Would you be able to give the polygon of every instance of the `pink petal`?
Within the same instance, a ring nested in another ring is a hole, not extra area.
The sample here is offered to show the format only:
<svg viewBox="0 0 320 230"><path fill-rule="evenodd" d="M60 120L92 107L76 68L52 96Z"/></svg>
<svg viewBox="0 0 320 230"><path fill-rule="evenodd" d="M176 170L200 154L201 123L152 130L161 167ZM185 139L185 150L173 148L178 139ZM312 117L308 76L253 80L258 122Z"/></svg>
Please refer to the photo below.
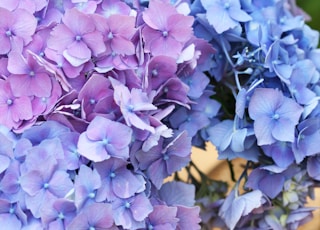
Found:
<svg viewBox="0 0 320 230"><path fill-rule="evenodd" d="M29 97L24 96L16 99L15 99L14 103L12 106L12 117L15 122L17 122L20 120L28 120L32 118L33 117L32 108L31 102Z"/></svg>
<svg viewBox="0 0 320 230"><path fill-rule="evenodd" d="M107 21L109 26L112 33L118 36L120 36L129 40L130 40L136 31L135 26L135 17L123 15L113 15L109 17Z"/></svg>
<svg viewBox="0 0 320 230"><path fill-rule="evenodd" d="M112 39L111 43L111 47L116 53L120 54L129 55L133 55L135 52L135 48L132 42L121 37L116 37Z"/></svg>
<svg viewBox="0 0 320 230"><path fill-rule="evenodd" d="M1 0L0 3L0 7L3 8L8 9L6 10L12 11L16 9L18 7L20 0Z"/></svg>
<svg viewBox="0 0 320 230"><path fill-rule="evenodd" d="M149 3L149 7L143 14L143 19L147 25L156 30L160 30L165 29L168 24L167 21L170 15L177 14L177 13L175 9L172 5L164 3L165 2L156 1L152 1Z"/></svg>
<svg viewBox="0 0 320 230"><path fill-rule="evenodd" d="M174 37L177 41L181 42L185 42L189 40L191 38L192 32L192 25L194 21L193 17L189 16L185 16L180 14L175 14L177 15L173 15L168 19L168 23L170 26L169 32L170 36Z"/></svg>
<svg viewBox="0 0 320 230"><path fill-rule="evenodd" d="M27 64L27 60L21 55L23 54L13 51L8 55L8 71L13 74L28 74L29 72L29 67Z"/></svg>
<svg viewBox="0 0 320 230"><path fill-rule="evenodd" d="M73 66L77 67L81 65L90 60L91 56L91 52L90 50L84 42L80 41L79 42L75 41L70 45L69 45L66 51L62 53L64 54L63 55Z"/></svg>
<svg viewBox="0 0 320 230"><path fill-rule="evenodd" d="M83 36L83 40L92 51L95 56L97 56L102 53L106 51L106 47L103 40L103 36L100 32L96 31L91 33L86 34Z"/></svg>
<svg viewBox="0 0 320 230"><path fill-rule="evenodd" d="M34 94L30 91L31 78L29 75L25 75L25 74L23 75L11 75L8 79L12 89L14 96L18 97L23 96L30 96Z"/></svg>
<svg viewBox="0 0 320 230"><path fill-rule="evenodd" d="M48 40L47 43L48 48L52 49L57 51L61 54L68 46L69 45L73 43L75 39L75 34L66 26L62 24L60 24L54 28L53 29L51 33L51 35Z"/></svg>
<svg viewBox="0 0 320 230"><path fill-rule="evenodd" d="M181 43L174 39L170 37L165 38L161 37L162 38L153 41L151 45L151 52L154 56L161 55L169 56L174 58L178 58L181 51L183 47Z"/></svg>
<svg viewBox="0 0 320 230"><path fill-rule="evenodd" d="M34 96L41 97L48 97L51 95L52 91L52 85L51 80L48 74L44 73L39 73L34 77L32 77L30 86L30 90L33 94Z"/></svg>
<svg viewBox="0 0 320 230"><path fill-rule="evenodd" d="M91 20L90 16L82 12L81 12L75 8L70 9L72 10L67 10L62 20L65 25L76 35L84 35L85 33L89 33L95 30L95 26L92 19Z"/></svg>
<svg viewBox="0 0 320 230"><path fill-rule="evenodd" d="M10 49L11 51L11 46L10 39L4 34L0 34L0 45L1 43L0 50L0 55L9 53ZM1 10L0 12L1 14Z"/></svg>
<svg viewBox="0 0 320 230"><path fill-rule="evenodd" d="M21 9L16 9L12 14L16 21L12 28L13 31L16 36L21 37L24 41L24 43L25 45L29 43L32 39L32 37L31 37L35 32L37 25L37 21L35 17L32 14L25 10Z"/></svg>
<svg viewBox="0 0 320 230"><path fill-rule="evenodd" d="M110 127L113 121L104 118L100 116L98 116L94 119L92 120L88 127L86 134L89 139L93 141L100 141L107 137L107 131L108 127ZM102 127L104 128L101 128Z"/></svg>

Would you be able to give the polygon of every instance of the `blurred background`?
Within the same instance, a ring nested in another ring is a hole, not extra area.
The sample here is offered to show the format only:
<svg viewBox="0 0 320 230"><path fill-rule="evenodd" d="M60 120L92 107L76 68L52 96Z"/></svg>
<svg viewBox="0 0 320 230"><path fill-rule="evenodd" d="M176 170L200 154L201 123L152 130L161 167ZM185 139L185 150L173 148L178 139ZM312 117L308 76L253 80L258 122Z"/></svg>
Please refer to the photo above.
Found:
<svg viewBox="0 0 320 230"><path fill-rule="evenodd" d="M317 30L320 31L320 1L318 0L297 0L297 4L307 12L311 17L311 21L310 21L306 24L309 24L312 28Z"/></svg>

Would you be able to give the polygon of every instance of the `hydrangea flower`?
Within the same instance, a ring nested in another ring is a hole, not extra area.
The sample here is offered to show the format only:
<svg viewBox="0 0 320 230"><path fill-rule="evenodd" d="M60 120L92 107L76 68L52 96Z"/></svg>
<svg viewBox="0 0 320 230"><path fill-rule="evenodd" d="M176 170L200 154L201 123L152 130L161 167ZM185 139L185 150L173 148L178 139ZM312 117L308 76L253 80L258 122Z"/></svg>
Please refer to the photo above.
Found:
<svg viewBox="0 0 320 230"><path fill-rule="evenodd" d="M205 0L201 0L201 3L207 11L206 16L209 22L214 28L218 32L216 33L220 34L230 29L232 29L239 26L239 22L246 22L251 20L251 16L241 9L241 5L239 0Z"/></svg>
<svg viewBox="0 0 320 230"><path fill-rule="evenodd" d="M177 212L177 208L175 207L169 207L165 205L157 205L153 207L153 211L149 214L146 226L147 229L176 229L177 224L179 220L176 216Z"/></svg>
<svg viewBox="0 0 320 230"><path fill-rule="evenodd" d="M191 38L192 32L191 26L193 22L193 18L189 16L185 16L178 13L174 7L170 5L160 1L150 1L148 9L145 10L143 14L143 19L146 24L142 31L142 35L146 44L144 48L154 56L160 55L164 55L169 56L174 58L178 58L179 53L181 52L184 44L187 40Z"/></svg>
<svg viewBox="0 0 320 230"><path fill-rule="evenodd" d="M114 229L113 222L114 224L113 217L112 208L110 204L106 203L94 203L84 208L72 221L68 226L67 224L67 229L73 230L82 229ZM99 210L98 212L96 211Z"/></svg>
<svg viewBox="0 0 320 230"><path fill-rule="evenodd" d="M152 148L146 152L142 151L142 150L136 153L136 157L139 163L139 167L143 170L146 170L146 174L157 188L161 187L163 179L170 175L174 172L179 170L189 162L191 144L186 146L187 140L191 137L188 137L186 132L182 132L177 136L166 141L162 137L159 141L158 145Z"/></svg>
<svg viewBox="0 0 320 230"><path fill-rule="evenodd" d="M111 79L111 82L114 89L114 99L116 103L120 108L122 114L128 126L133 126L139 129L143 130L147 130L153 133L155 129L147 123L149 119L142 113L145 111L155 110L156 108L152 103L152 98L149 98L147 94L140 89L134 88L130 91L126 86L119 82L115 80Z"/></svg>
<svg viewBox="0 0 320 230"><path fill-rule="evenodd" d="M100 176L103 183L102 182L101 188L98 189L96 197L97 201L103 201L105 200L112 201L118 198L119 199L128 198L132 196L136 193L141 192L145 190L145 180L141 175L135 174L131 171L127 169L127 162L121 159L114 158L110 158L110 159L100 162L94 164L94 168L96 169Z"/></svg>
<svg viewBox="0 0 320 230"><path fill-rule="evenodd" d="M103 37L101 33L95 29L95 25L93 19L87 15L74 8L73 9L67 10L62 19L63 24L58 24L53 30L49 39L47 43L49 49L55 50L58 54L62 54L65 59L73 66L77 67L89 61L92 55L96 56L106 50L105 45L103 41ZM78 23L80 21L83 23Z"/></svg>
<svg viewBox="0 0 320 230"><path fill-rule="evenodd" d="M24 46L31 42L32 36L36 31L37 23L36 19L31 13L26 10L22 9L12 9L13 11L0 7L0 13L5 20L0 21L0 41L1 45L0 52L1 55L8 54L12 50L16 49L16 47Z"/></svg>
<svg viewBox="0 0 320 230"><path fill-rule="evenodd" d="M75 178L74 187L74 192L75 198L74 198L77 209L80 209L93 203L95 203L97 190L101 187L101 180L100 176L96 170L92 169L84 165L80 165L78 176Z"/></svg>
<svg viewBox="0 0 320 230"><path fill-rule="evenodd" d="M51 96L53 86L51 80L50 76L46 70L41 66L38 63L30 54L25 58L19 53L15 52L11 52L8 56L8 71L13 74L8 78L14 95L18 97L22 96L26 96L47 97Z"/></svg>
<svg viewBox="0 0 320 230"><path fill-rule="evenodd" d="M249 111L250 117L255 120L254 125L254 130L257 137L258 145L266 145L274 143L277 141L283 141L294 142L295 128L303 111L303 108L293 100L285 96L279 91L275 89L268 89L260 88L256 89L251 99L250 98Z"/></svg>
<svg viewBox="0 0 320 230"><path fill-rule="evenodd" d="M38 169L31 170L25 173L21 176L20 181L22 189L26 192L26 205L30 210L35 217L39 218L42 214L42 210L46 208L46 206L51 204L58 198L62 198L72 189L73 185L70 178L68 173L63 170L55 170L54 162L46 161L46 169L45 167ZM46 199L46 203L42 202Z"/></svg>
<svg viewBox="0 0 320 230"><path fill-rule="evenodd" d="M117 199L112 203L112 207L114 220L116 225L121 226L126 229L137 229L145 227L145 220L150 213L152 212L153 208L149 200L144 193L140 193L136 195L125 199Z"/></svg>
<svg viewBox="0 0 320 230"><path fill-rule="evenodd" d="M236 195L237 191L233 190L226 199L221 207L219 211L219 215L224 219L229 221L225 223L227 224L227 226L231 229L235 229L236 225L242 216L248 215L254 209L261 207L264 202L263 195L261 191L259 190L254 190L250 192L243 195Z"/></svg>
<svg viewBox="0 0 320 230"><path fill-rule="evenodd" d="M24 95L20 97L15 97L9 82L5 80L0 80L0 112L1 114L0 119L0 123L10 128L18 129L24 120L28 120L32 119L33 115L32 110L31 100L28 96Z"/></svg>
<svg viewBox="0 0 320 230"><path fill-rule="evenodd" d="M95 162L99 162L108 159L112 156L121 158L125 159L129 157L129 146L128 146L131 142L132 129L118 122L114 121L98 116L91 121L86 131L80 135L78 143L78 152L83 156L90 160ZM120 135L122 138L118 139Z"/></svg>

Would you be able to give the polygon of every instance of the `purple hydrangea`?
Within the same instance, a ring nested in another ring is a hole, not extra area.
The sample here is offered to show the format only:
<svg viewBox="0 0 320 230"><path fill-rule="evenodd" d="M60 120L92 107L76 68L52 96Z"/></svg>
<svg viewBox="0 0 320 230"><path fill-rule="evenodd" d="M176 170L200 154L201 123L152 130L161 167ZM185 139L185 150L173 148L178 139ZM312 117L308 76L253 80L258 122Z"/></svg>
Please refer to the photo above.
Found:
<svg viewBox="0 0 320 230"><path fill-rule="evenodd" d="M293 100L285 96L279 91L275 89L268 89L261 88L256 89L251 99L250 98L249 111L250 117L255 120L254 125L254 130L257 137L258 145L266 145L274 143L277 141L283 141L294 142L295 136L295 128L298 123L303 110L301 106Z"/></svg>
<svg viewBox="0 0 320 230"><path fill-rule="evenodd" d="M78 152L83 156L90 160L95 162L99 162L108 159L112 156L121 158L125 159L129 157L129 146L127 146L131 143L132 133L132 129L118 122L114 121L98 116L93 120L92 120L86 131L80 135L78 143ZM119 139L120 135L123 138Z"/></svg>

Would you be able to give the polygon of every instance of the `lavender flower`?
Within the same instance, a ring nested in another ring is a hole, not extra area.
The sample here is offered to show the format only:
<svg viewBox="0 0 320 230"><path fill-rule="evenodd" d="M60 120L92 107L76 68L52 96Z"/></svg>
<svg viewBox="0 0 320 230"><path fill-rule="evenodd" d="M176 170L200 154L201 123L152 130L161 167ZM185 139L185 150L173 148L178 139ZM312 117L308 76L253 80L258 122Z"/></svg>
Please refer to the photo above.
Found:
<svg viewBox="0 0 320 230"><path fill-rule="evenodd" d="M94 164L94 168L96 169L100 176L103 183L102 182L101 188L98 189L96 198L98 201L102 201L106 200L111 201L115 200L117 198L128 198L132 196L136 193L141 192L145 190L145 182L144 178L140 175L135 175L131 171L127 169L127 162L121 159L114 158L110 158L110 159L100 162Z"/></svg>
<svg viewBox="0 0 320 230"><path fill-rule="evenodd" d="M48 48L54 50L60 54L62 54L66 60L68 60L70 64L76 67L81 65L90 60L92 54L96 56L106 50L105 46L103 42L103 38L101 33L95 30L95 26L93 20L87 15L81 12L76 9L67 10L62 20L64 24L60 24L55 27L48 41ZM80 24L75 22L79 21L83 22Z"/></svg>
<svg viewBox="0 0 320 230"><path fill-rule="evenodd" d="M174 58L178 58L179 53L182 51L183 45L192 35L192 30L191 26L193 22L193 18L191 17L178 14L174 7L164 3L160 1L151 1L147 10L143 14L143 19L146 24L147 25L143 28L142 35L145 41L146 45L145 49L149 52L154 56L160 55L164 55L169 56Z"/></svg>
<svg viewBox="0 0 320 230"><path fill-rule="evenodd" d="M1 21L0 26L1 29L0 36L1 41L0 55L7 54L16 47L24 46L31 42L32 36L35 32L37 24L36 18L31 13L26 10L22 9L16 9L11 12L10 10L0 7L0 13L2 17L8 19Z"/></svg>
<svg viewBox="0 0 320 230"><path fill-rule="evenodd" d="M232 29L239 26L239 22L246 22L252 19L246 12L241 9L241 5L239 0L231 0L233 1L225 0L215 0L211 1L205 0L201 0L202 5L207 11L206 16L209 22L214 28L218 32L216 33L220 34L230 29Z"/></svg>
<svg viewBox="0 0 320 230"><path fill-rule="evenodd" d="M249 108L249 113L251 118L255 120L254 125L255 133L257 137L258 145L265 145L274 143L278 140L279 141L283 141L294 142L294 130L298 122L303 110L301 106L291 99L284 96L280 91L272 89L256 89L250 101Z"/></svg>
<svg viewBox="0 0 320 230"><path fill-rule="evenodd" d="M114 229L113 226L114 220L113 222L113 217L112 208L110 204L104 203L95 203L86 207L73 219L69 225L67 225L67 229L73 230L82 229Z"/></svg>
<svg viewBox="0 0 320 230"><path fill-rule="evenodd" d="M139 163L139 167L143 170L146 170L146 174L157 188L161 187L163 179L175 172L179 170L189 162L191 143L187 140L191 137L188 137L186 132L183 132L174 138L170 138L167 142L169 143L164 142L163 138L161 138L158 145L152 148L147 152L142 151L142 150L136 153L136 157ZM185 143L190 143L189 146Z"/></svg>
<svg viewBox="0 0 320 230"><path fill-rule="evenodd" d="M261 207L261 206L264 202L263 197L263 195L260 190L255 190L253 191L240 196L237 194L237 191L233 190L226 199L221 207L219 211L219 215L224 219L227 225L230 229L235 229L236 225L242 216L248 215L254 209Z"/></svg>
<svg viewBox="0 0 320 230"><path fill-rule="evenodd" d="M126 159L129 155L129 145L131 141L132 130L128 127L118 122L112 121L108 119L101 117L97 116L89 125L86 132L82 133L79 138L78 146L78 150L80 154L88 159L93 161L98 162L108 159L112 156ZM117 138L120 136L122 137L121 139ZM100 127L104 127L103 129ZM116 130L116 132L113 131Z"/></svg>
<svg viewBox="0 0 320 230"><path fill-rule="evenodd" d="M140 193L136 195L126 199L117 199L112 202L113 217L116 225L121 226L126 229L137 229L145 227L145 220L148 215L152 212L153 208L149 200L144 193Z"/></svg>
<svg viewBox="0 0 320 230"><path fill-rule="evenodd" d="M75 179L74 186L74 192L75 198L74 198L77 209L81 209L85 206L95 203L97 190L101 187L101 178L97 171L94 168L93 170L85 165L81 165L78 175Z"/></svg>
<svg viewBox="0 0 320 230"><path fill-rule="evenodd" d="M33 115L32 110L31 99L26 95L19 97L14 97L12 89L8 81L0 80L0 113L2 114L0 118L0 123L12 129L12 128L17 129L21 126L23 121L32 119Z"/></svg>

